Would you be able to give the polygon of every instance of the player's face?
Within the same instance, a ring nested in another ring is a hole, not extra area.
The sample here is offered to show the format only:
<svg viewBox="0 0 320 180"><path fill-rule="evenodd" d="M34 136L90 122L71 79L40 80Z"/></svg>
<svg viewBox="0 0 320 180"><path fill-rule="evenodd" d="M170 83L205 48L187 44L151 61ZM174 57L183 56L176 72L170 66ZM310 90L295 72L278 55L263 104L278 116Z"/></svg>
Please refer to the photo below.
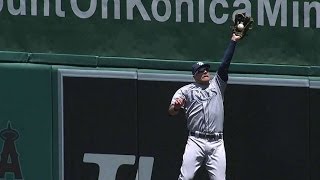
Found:
<svg viewBox="0 0 320 180"><path fill-rule="evenodd" d="M205 67L204 68L200 68L194 76L195 81L200 84L208 84L210 80L210 76L209 69Z"/></svg>

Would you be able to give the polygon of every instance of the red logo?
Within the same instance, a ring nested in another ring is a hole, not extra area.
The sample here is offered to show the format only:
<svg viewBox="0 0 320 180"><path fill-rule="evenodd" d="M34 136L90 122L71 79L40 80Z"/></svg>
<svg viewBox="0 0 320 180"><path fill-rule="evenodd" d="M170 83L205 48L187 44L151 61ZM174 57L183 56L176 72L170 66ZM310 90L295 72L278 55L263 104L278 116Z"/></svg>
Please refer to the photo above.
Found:
<svg viewBox="0 0 320 180"><path fill-rule="evenodd" d="M11 128L11 123L9 122L6 129L1 130L0 132L0 136L3 141L4 141L3 146L2 153L1 151L0 170L0 178L5 178L5 174L9 172L14 174L16 180L17 179L23 179L20 166L18 154L16 150L15 142L19 137L19 133L15 130Z"/></svg>

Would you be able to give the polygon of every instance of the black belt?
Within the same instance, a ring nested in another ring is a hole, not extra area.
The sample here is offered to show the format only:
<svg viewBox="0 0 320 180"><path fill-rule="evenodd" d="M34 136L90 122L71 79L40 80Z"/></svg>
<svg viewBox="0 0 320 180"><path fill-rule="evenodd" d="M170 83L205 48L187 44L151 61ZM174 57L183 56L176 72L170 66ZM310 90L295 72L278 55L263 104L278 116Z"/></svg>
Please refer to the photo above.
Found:
<svg viewBox="0 0 320 180"><path fill-rule="evenodd" d="M190 132L190 135L193 136L206 139L214 139L216 140L221 139L223 138L223 134L222 133L210 134L204 133L198 132L200 133L196 132L198 133L194 132Z"/></svg>

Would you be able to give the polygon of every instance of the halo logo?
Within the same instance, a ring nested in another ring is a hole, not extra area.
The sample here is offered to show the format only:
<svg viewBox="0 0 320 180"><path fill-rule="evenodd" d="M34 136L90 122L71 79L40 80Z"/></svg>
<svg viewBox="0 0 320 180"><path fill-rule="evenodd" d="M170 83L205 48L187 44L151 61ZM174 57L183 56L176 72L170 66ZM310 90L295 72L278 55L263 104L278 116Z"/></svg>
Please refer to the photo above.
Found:
<svg viewBox="0 0 320 180"><path fill-rule="evenodd" d="M0 168L0 179L5 178L6 173L10 173L9 172L14 174L15 179L23 179L17 151L16 150L15 142L19 137L19 133L15 130L11 128L11 123L9 122L6 129L2 129L0 132L0 136L3 141L4 141L3 146L1 153Z"/></svg>

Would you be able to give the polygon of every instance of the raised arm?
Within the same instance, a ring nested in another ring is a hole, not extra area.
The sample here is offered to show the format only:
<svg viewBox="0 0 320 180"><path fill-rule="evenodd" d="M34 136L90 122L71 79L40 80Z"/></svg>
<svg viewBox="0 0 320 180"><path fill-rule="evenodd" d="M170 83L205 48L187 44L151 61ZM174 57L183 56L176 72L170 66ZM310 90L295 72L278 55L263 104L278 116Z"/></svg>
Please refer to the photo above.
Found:
<svg viewBox="0 0 320 180"><path fill-rule="evenodd" d="M233 34L227 49L225 50L223 58L221 63L219 67L217 72L219 76L223 81L227 82L228 80L228 73L230 64L234 53L237 41L241 40L240 39L240 36L235 36L237 35Z"/></svg>

